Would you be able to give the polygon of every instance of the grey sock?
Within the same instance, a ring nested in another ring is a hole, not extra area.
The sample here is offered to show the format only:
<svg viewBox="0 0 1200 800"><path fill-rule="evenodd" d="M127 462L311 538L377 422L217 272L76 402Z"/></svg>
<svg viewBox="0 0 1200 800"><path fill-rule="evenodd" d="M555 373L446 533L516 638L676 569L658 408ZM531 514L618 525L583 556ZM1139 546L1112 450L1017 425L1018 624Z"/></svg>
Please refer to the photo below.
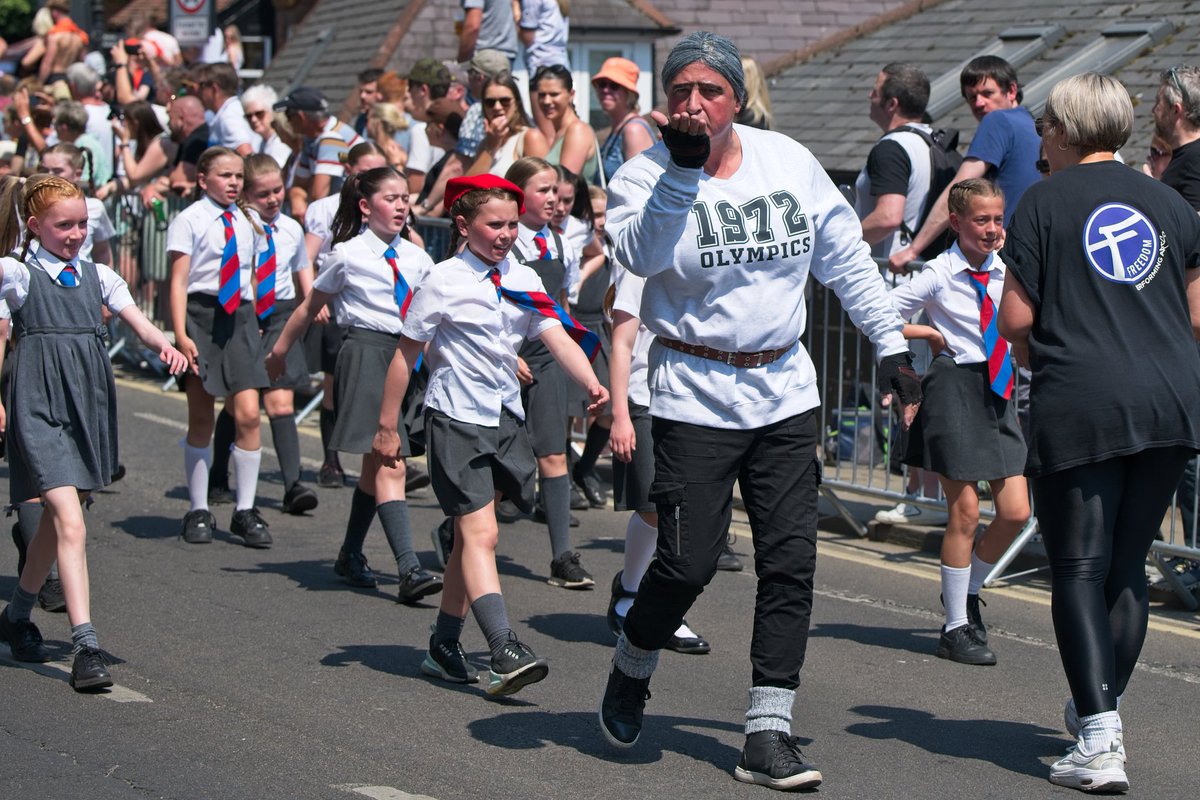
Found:
<svg viewBox="0 0 1200 800"><path fill-rule="evenodd" d="M39 501L18 503L17 510L17 525L19 533L26 548L30 546L36 534L42 518L44 509ZM56 561L52 565L47 579L58 579L59 575Z"/></svg>
<svg viewBox="0 0 1200 800"><path fill-rule="evenodd" d="M434 631L434 640L436 644L459 641L465 625L465 618L458 617L439 610Z"/></svg>
<svg viewBox="0 0 1200 800"><path fill-rule="evenodd" d="M83 648L99 649L97 637L95 629L89 621L78 625L72 626L72 635L73 655L78 654Z"/></svg>
<svg viewBox="0 0 1200 800"><path fill-rule="evenodd" d="M236 423L234 417L222 408L215 421L213 443L213 455L209 480L210 486L214 486L228 489L230 456L236 437Z"/></svg>
<svg viewBox="0 0 1200 800"><path fill-rule="evenodd" d="M408 511L406 500L384 502L378 505L377 510L386 538L396 560L397 566L401 577L411 570L420 566L413 549Z"/></svg>
<svg viewBox="0 0 1200 800"><path fill-rule="evenodd" d="M569 530L570 518L570 481L566 475L550 478L542 478L540 485L542 500L545 509L552 550L552 558L556 559L563 553L570 550Z"/></svg>
<svg viewBox="0 0 1200 800"><path fill-rule="evenodd" d="M319 413L319 420L322 445L324 450L326 463L335 465L339 464L338 450L331 448L331 442L333 430L336 422L336 414L334 410L322 407Z"/></svg>
<svg viewBox="0 0 1200 800"><path fill-rule="evenodd" d="M750 704L746 716L745 735L763 731L781 731L790 735L795 691L778 687L761 686L749 689Z"/></svg>
<svg viewBox="0 0 1200 800"><path fill-rule="evenodd" d="M375 497L363 491L360 487L356 486L352 498L351 506L342 548L346 553L362 553L363 544L376 514L376 506Z"/></svg>
<svg viewBox="0 0 1200 800"><path fill-rule="evenodd" d="M489 648L493 656L497 655L512 634L512 630L509 624L505 602L502 595L498 593L491 593L480 597L471 604L471 609L479 626L483 632L487 640Z"/></svg>
<svg viewBox="0 0 1200 800"><path fill-rule="evenodd" d="M294 416L290 414L270 417L269 421L273 443L283 478L285 490L289 489L300 480L300 444Z"/></svg>
<svg viewBox="0 0 1200 800"><path fill-rule="evenodd" d="M647 679L651 677L656 668L661 650L646 650L631 644L623 633L617 643L613 658L614 665L629 677L637 679Z"/></svg>
<svg viewBox="0 0 1200 800"><path fill-rule="evenodd" d="M13 622L26 621L30 619L33 607L37 598L37 594L24 591L18 584L15 588L7 612L9 620Z"/></svg>

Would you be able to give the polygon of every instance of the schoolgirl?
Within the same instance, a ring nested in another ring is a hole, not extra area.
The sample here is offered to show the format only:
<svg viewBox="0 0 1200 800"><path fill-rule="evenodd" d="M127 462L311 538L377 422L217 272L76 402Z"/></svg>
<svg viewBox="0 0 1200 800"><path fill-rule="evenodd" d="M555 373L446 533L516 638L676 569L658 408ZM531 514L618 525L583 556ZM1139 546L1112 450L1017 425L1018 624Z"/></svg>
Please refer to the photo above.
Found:
<svg viewBox="0 0 1200 800"><path fill-rule="evenodd" d="M571 394L566 375L543 342L530 340L520 347L517 375L522 382L522 403L527 413L528 435L538 461L540 518L544 516L550 535L552 559L548 584L569 589L591 589L595 581L580 562L579 554L570 548L571 488L566 459ZM526 157L515 162L505 177L524 192L525 202L515 243L511 244L513 257L533 270L539 277L548 295L563 307L568 309L567 290L578 279L579 265L578 253L549 224L554 212L558 175L554 166L540 158Z"/></svg>
<svg viewBox="0 0 1200 800"><path fill-rule="evenodd" d="M467 247L434 268L416 293L390 368L374 448L386 464L402 456L403 439L396 422L412 365L424 348L430 375L425 412L429 467L435 494L444 513L454 520L454 543L445 574L446 586L429 651L420 668L426 674L459 684L479 681L459 643L468 609L487 638L492 660L487 692L507 696L546 677L549 664L517 639L510 626L496 568L495 551L498 535L495 507L501 494L513 499L526 513L532 508L535 461L525 429L519 382L517 349L524 338L540 339L556 362L587 391L594 405L607 402L607 392L597 381L580 346L593 353L598 342L547 295L536 272L508 255L518 234L518 219L525 195L517 186L494 175L450 179L443 202L454 225L453 253L464 238Z"/></svg>
<svg viewBox="0 0 1200 800"><path fill-rule="evenodd" d="M334 246L308 294L288 322L266 358L268 373L274 378L285 373L286 355L313 319L332 300L338 324L348 331L335 368L335 405L339 410L329 445L337 451L362 454L362 469L352 500L344 541L333 569L352 585L371 588L378 583L361 549L377 512L399 571L398 602L411 603L442 590L442 580L422 568L413 550L405 488L405 460L384 465L371 449L388 368L412 294L434 264L423 250L400 236L409 214L409 190L403 177L388 165L358 173L345 182L332 228ZM406 438L402 456L410 455Z"/></svg>
<svg viewBox="0 0 1200 800"><path fill-rule="evenodd" d="M1030 509L1024 472L1027 450L1018 422L1008 344L995 331L1006 266L995 250L1003 236L1004 200L1000 189L985 179L970 179L952 186L949 197L950 225L959 238L950 249L930 261L912 280L893 288L888 297L905 320L923 308L932 325L905 325L905 338L927 339L936 356L921 382L925 399L911 427L904 463L937 473L947 500L949 518L941 552L941 586L945 618L936 655L964 664L991 665L996 663L981 616L979 592L987 575L1029 518ZM989 482L997 514L980 539L975 536L979 521L978 481Z"/></svg>
<svg viewBox="0 0 1200 800"><path fill-rule="evenodd" d="M346 332L333 320L329 309L320 309L314 320L318 327L311 328L306 336L310 369L323 371L323 396L319 419L324 458L318 477L318 485L324 488L341 488L344 484L344 475L337 450L331 447L331 439L336 419L336 408L334 402L334 375L338 353ZM332 225L340 203L340 194L332 194L309 203L304 216L305 246L316 275L320 273L322 267L332 248ZM339 156L344 162L347 178L369 170L388 166L388 159L373 142L361 142Z"/></svg>
<svg viewBox="0 0 1200 800"><path fill-rule="evenodd" d="M102 264L110 264L112 260L111 240L115 235L114 226L102 202L94 196L94 168L91 151L69 143L61 142L43 150L39 170L62 178L85 190L88 218L87 235L79 253L80 258Z"/></svg>
<svg viewBox="0 0 1200 800"><path fill-rule="evenodd" d="M108 267L80 259L78 253L86 235L88 215L83 193L73 184L58 177L37 175L24 183L9 177L0 186L0 252L11 253L18 240L18 213L26 229L19 257L0 259L0 295L11 308L15 342L11 378L4 398L7 414L6 444L12 504L39 497L45 508L37 534L27 548L25 562L10 604L0 616L0 640L7 643L17 661L46 662L52 659L31 616L32 607L54 560L58 562L70 620L74 657L69 684L78 691L95 690L113 685L91 621L85 543L86 531L81 504L91 492L110 484L117 461L116 391L111 366L101 338L103 305L124 321L145 344L157 352L172 374L183 372L188 361L137 308L124 281Z"/></svg>
<svg viewBox="0 0 1200 800"><path fill-rule="evenodd" d="M282 171L273 157L264 153L245 157L244 199L253 222L263 231L255 261L255 311L265 353L274 345L296 306L297 284L303 297L311 289L313 274L304 244L304 231L295 220L281 213L285 190ZM294 412L294 391L309 386L309 374L303 346L297 344L288 351L284 374L263 391L263 399L285 488L281 510L290 514L300 514L317 508L318 498L314 491L300 482L300 447ZM216 421L209 489L210 503L222 494L228 498L228 464L237 428L230 403L226 402Z"/></svg>
<svg viewBox="0 0 1200 800"><path fill-rule="evenodd" d="M612 397L611 447L613 454L614 507L631 512L625 537L623 569L613 577L607 620L610 631L619 638L623 630L625 616L637 595L637 589L654 556L658 538L658 516L656 503L649 498L654 472L654 460L648 379L650 347L654 337L640 321L641 303L645 279L617 265L615 270L612 300L612 354L609 369ZM683 620L666 645L667 649L686 654L708 654L711 645ZM603 231L603 216L598 215L598 231Z"/></svg>
<svg viewBox="0 0 1200 800"><path fill-rule="evenodd" d="M184 447L184 467L191 505L182 525L182 539L195 544L211 542L216 522L209 509L208 488L214 420L214 397L226 397L232 405L237 430L231 458L236 472L236 504L229 530L249 548L268 548L273 543L267 524L254 504L261 461L259 391L269 385L262 363L261 339L254 310L253 277L257 231L239 204L244 180L243 158L229 148L211 147L204 151L197 163L198 199L175 218L168 227L166 248L171 269L171 312L178 348L186 354L198 378L188 376L182 385L188 399L188 427Z"/></svg>

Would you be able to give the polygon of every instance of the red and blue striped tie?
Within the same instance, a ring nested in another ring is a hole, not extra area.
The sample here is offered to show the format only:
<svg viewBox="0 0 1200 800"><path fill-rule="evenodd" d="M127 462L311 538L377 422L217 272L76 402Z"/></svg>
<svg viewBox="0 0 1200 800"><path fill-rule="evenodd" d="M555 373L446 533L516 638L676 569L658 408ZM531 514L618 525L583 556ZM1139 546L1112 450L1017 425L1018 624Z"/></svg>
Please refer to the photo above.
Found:
<svg viewBox="0 0 1200 800"><path fill-rule="evenodd" d="M240 263L236 238L233 222L233 213L226 210L221 216L224 227L225 241L219 275L218 301L228 314L233 315L237 310L240 300Z"/></svg>
<svg viewBox="0 0 1200 800"><path fill-rule="evenodd" d="M413 294L405 279L398 268L396 261L397 253L390 245L383 255L394 273L394 295L401 320L405 319L412 300Z"/></svg>
<svg viewBox="0 0 1200 800"><path fill-rule="evenodd" d="M259 319L267 319L273 311L275 304L276 258L276 250L273 238L274 226L268 223L264 225L264 229L267 243L267 249L259 258L256 273L257 288L256 295L256 313Z"/></svg>
<svg viewBox="0 0 1200 800"><path fill-rule="evenodd" d="M600 349L600 341L597 335L572 318L569 314L545 292L531 292L506 289L501 284L501 277L498 268L494 268L488 275L496 289L498 300L502 297L520 307L560 321L566 331L580 346L590 361L594 361Z"/></svg>
<svg viewBox="0 0 1200 800"><path fill-rule="evenodd" d="M79 278L77 269L73 264L67 263L63 267L59 274L58 278L61 285L65 287L75 287L79 285Z"/></svg>
<svg viewBox="0 0 1200 800"><path fill-rule="evenodd" d="M534 236L533 240L538 250L538 260L550 260L552 256L548 248L547 238L542 231L538 231Z"/></svg>
<svg viewBox="0 0 1200 800"><path fill-rule="evenodd" d="M1010 399L1014 382L1014 375L1009 354L1009 344L999 335L994 304L987 292L990 271L967 271L980 302L980 325L983 335L984 351L987 358L989 382L992 392L1005 399Z"/></svg>

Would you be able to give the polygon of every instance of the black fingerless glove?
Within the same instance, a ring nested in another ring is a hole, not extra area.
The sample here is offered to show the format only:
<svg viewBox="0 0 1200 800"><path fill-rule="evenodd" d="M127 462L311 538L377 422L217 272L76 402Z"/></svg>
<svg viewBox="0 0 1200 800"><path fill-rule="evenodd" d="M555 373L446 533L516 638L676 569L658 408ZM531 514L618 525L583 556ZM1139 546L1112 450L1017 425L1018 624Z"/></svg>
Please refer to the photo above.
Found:
<svg viewBox="0 0 1200 800"><path fill-rule="evenodd" d="M898 397L902 405L921 404L923 397L920 378L912 367L912 355L908 351L884 357L879 364L877 373L879 389L885 394L894 392Z"/></svg>
<svg viewBox="0 0 1200 800"><path fill-rule="evenodd" d="M699 168L704 166L710 156L710 140L707 134L692 135L672 128L668 126L659 126L662 137L674 163L685 168Z"/></svg>

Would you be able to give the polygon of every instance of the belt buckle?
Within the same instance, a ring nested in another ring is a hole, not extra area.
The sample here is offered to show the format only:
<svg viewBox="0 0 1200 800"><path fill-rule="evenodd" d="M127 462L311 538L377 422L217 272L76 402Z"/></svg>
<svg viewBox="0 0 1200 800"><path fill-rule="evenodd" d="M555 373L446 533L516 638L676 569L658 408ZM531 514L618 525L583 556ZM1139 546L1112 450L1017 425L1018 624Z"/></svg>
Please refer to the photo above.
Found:
<svg viewBox="0 0 1200 800"><path fill-rule="evenodd" d="M756 356L754 367L759 367L763 365L764 351L759 351Z"/></svg>
<svg viewBox="0 0 1200 800"><path fill-rule="evenodd" d="M725 363L730 366L736 366L736 361L739 354L735 352L727 352L725 358Z"/></svg>

